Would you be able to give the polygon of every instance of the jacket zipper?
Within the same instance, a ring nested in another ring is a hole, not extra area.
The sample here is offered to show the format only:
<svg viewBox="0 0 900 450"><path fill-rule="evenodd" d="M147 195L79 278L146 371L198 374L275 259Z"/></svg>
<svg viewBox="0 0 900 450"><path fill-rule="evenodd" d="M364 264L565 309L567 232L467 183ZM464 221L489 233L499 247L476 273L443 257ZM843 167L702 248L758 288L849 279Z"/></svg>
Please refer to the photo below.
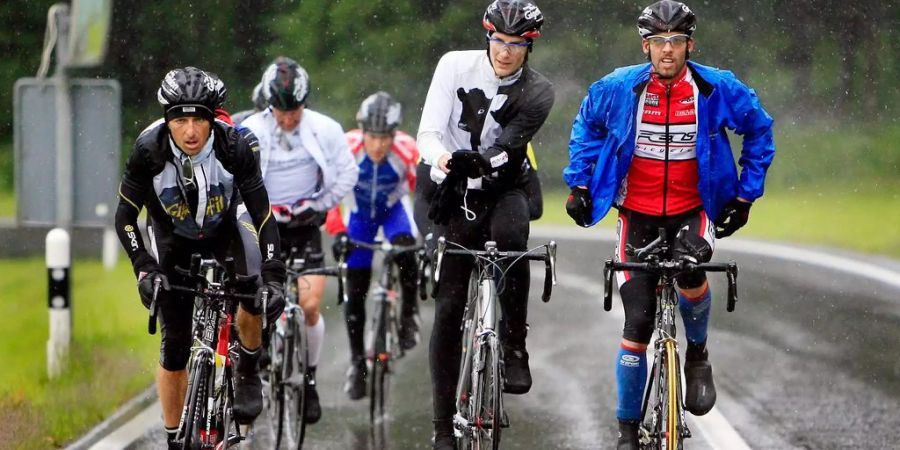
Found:
<svg viewBox="0 0 900 450"><path fill-rule="evenodd" d="M670 145L671 138L670 131L670 98L671 84L666 84L666 105L665 128L665 146L663 194L662 198L663 202L662 207L662 216L666 216L668 184L668 169Z"/></svg>
<svg viewBox="0 0 900 450"><path fill-rule="evenodd" d="M373 160L373 170L371 191L370 198L370 218L374 219L376 214L375 207L376 207L377 185L377 177L379 164L375 164Z"/></svg>

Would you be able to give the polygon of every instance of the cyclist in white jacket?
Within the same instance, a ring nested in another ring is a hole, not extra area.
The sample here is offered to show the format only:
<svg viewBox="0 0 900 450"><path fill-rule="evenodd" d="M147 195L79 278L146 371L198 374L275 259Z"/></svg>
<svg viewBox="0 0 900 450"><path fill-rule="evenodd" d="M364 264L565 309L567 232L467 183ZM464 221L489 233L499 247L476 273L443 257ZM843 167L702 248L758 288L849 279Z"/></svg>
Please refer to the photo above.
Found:
<svg viewBox="0 0 900 450"><path fill-rule="evenodd" d="M340 124L325 115L306 108L306 102L309 92L309 79L305 70L291 58L279 57L267 69L262 79L263 91L269 103L268 108L248 118L241 124L259 138L260 167L280 233L282 249L287 253L292 247L301 252L308 248L318 254L322 254L322 240L319 228L324 222L327 211L338 204L344 196L351 192L357 181L358 169ZM321 418L321 410L316 390L315 373L320 356L324 337L324 320L319 313L321 298L325 288L325 276L306 276L298 280L299 300L304 313L308 332L308 363L305 412L307 423L315 423ZM318 264L306 265L310 268L323 265L321 259Z"/></svg>

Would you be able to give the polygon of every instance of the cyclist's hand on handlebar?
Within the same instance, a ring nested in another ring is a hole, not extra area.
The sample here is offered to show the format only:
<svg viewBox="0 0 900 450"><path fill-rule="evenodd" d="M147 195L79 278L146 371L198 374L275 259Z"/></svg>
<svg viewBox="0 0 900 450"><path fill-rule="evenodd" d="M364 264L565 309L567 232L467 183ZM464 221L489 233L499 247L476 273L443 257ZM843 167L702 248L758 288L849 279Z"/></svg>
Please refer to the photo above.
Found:
<svg viewBox="0 0 900 450"><path fill-rule="evenodd" d="M716 230L716 237L723 238L730 236L748 222L749 217L749 213L752 203L735 198L726 205L715 222Z"/></svg>
<svg viewBox="0 0 900 450"><path fill-rule="evenodd" d="M156 280L159 280L160 289L168 291L170 287L167 277L166 277L157 266L155 269L149 272L139 272L138 277L138 289L141 301L145 308L150 309L154 293L154 285Z"/></svg>
<svg viewBox="0 0 900 450"><path fill-rule="evenodd" d="M248 308L245 303L244 308L252 314L262 314L262 303L264 296L267 302L265 309L269 323L273 323L281 314L285 306L285 302L283 293L284 289L283 283L274 281L270 281L263 284L263 286L259 287L256 294L256 306L255 310Z"/></svg>
<svg viewBox="0 0 900 450"><path fill-rule="evenodd" d="M345 252L349 252L350 248L349 249L350 244L348 239L345 243L343 238L347 238L347 233L343 232L339 232L335 234L333 243L332 244L332 253L335 261L341 260L342 256L345 256Z"/></svg>
<svg viewBox="0 0 900 450"><path fill-rule="evenodd" d="M566 211L569 216L573 218L576 224L583 227L588 227L592 221L592 201L590 191L583 187L576 187L572 189L566 203Z"/></svg>

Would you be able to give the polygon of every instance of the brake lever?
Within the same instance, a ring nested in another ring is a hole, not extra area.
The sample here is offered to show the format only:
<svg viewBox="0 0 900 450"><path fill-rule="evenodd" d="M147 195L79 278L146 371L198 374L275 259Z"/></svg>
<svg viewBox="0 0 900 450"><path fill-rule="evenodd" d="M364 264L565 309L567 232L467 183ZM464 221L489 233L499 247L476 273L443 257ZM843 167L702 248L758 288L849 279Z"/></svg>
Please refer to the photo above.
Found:
<svg viewBox="0 0 900 450"><path fill-rule="evenodd" d="M156 334L157 322L157 298L160 285L162 280L158 277L156 277L153 282L153 294L150 306L150 312L148 324L148 332L152 335Z"/></svg>
<svg viewBox="0 0 900 450"><path fill-rule="evenodd" d="M605 311L610 311L612 306L612 260L606 259L603 271L604 281L604 302L603 306Z"/></svg>

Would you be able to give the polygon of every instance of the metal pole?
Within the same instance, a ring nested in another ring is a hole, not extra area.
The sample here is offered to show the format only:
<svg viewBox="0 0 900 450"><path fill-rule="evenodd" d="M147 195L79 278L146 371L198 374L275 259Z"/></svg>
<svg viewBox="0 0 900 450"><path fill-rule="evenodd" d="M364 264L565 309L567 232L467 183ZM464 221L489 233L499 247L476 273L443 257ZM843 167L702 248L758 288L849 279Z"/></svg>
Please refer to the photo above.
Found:
<svg viewBox="0 0 900 450"><path fill-rule="evenodd" d="M58 39L56 47L57 63L54 79L56 87L56 145L57 149L56 172L57 181L56 186L56 220L57 226L67 229L71 229L73 220L74 186L73 171L72 109L69 82L66 72L66 67L68 62L69 34L69 5L63 5L58 10L56 17L58 33Z"/></svg>
<svg viewBox="0 0 900 450"><path fill-rule="evenodd" d="M45 242L45 255L48 277L49 338L47 344L47 358L48 376L52 379L60 375L65 363L71 338L71 313L70 306L71 302L70 267L71 263L70 246L70 240L68 232L62 228L55 228L47 234Z"/></svg>

